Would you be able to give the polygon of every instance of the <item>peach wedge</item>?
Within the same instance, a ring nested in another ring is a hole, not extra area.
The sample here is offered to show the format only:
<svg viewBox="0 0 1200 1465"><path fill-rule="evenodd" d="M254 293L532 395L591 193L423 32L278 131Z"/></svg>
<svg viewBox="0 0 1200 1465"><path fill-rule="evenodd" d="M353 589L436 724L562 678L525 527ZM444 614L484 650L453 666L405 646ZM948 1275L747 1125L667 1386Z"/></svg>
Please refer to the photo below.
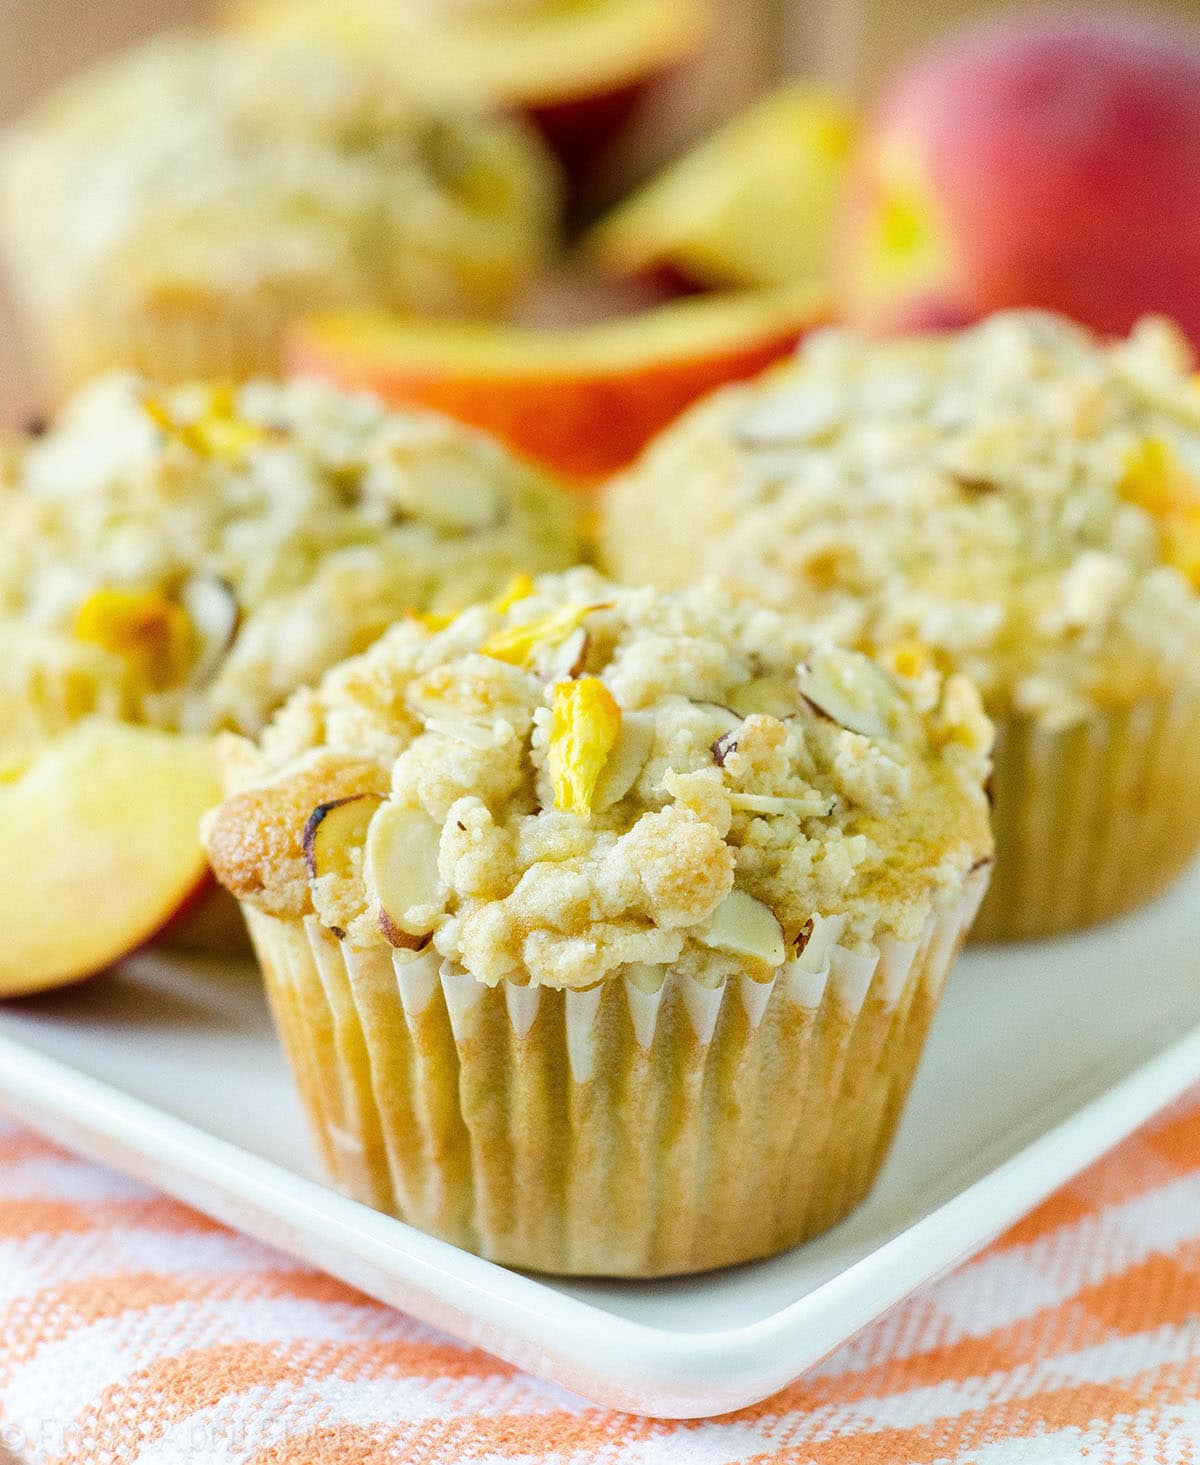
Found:
<svg viewBox="0 0 1200 1465"><path fill-rule="evenodd" d="M699 288L768 286L807 281L824 282L830 275L832 241L856 129L851 109L831 91L810 84L792 84L774 91L698 145L602 219L584 243L588 253L606 273L622 278L663 276Z"/></svg>
<svg viewBox="0 0 1200 1465"><path fill-rule="evenodd" d="M100 719L88 719L51 742L24 751L9 751L0 763L0 997L11 997L64 985L97 973L153 937L203 884L207 869L196 831L201 814L221 797L209 742Z"/></svg>
<svg viewBox="0 0 1200 1465"><path fill-rule="evenodd" d="M805 331L828 318L822 294L807 289L717 294L669 302L631 316L572 328L536 329L483 323L412 321L372 312L336 313L299 323L286 352L290 370L328 377L344 387L371 390L390 403L426 406L494 434L515 451L578 483L589 484L628 465L653 437L696 399L723 384L752 376L791 351Z"/></svg>

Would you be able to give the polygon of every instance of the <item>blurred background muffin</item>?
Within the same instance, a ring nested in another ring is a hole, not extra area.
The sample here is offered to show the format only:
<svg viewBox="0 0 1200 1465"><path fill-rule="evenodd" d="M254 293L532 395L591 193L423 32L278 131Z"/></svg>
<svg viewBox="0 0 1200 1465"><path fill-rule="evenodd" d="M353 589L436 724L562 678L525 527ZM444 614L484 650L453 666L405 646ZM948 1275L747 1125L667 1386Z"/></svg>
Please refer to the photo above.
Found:
<svg viewBox="0 0 1200 1465"><path fill-rule="evenodd" d="M199 813L218 797L208 735L219 728L256 732L285 698L408 613L439 618L475 599L500 596L527 573L570 566L579 552L573 508L558 486L484 437L427 412L390 413L375 401L312 382L161 388L127 374L95 381L42 438L12 456L0 494L0 765L22 813L0 836L0 854L14 873L0 898L0 991L34 990L98 970L171 924L171 936L209 948L236 941L242 929L230 902L204 901L184 928L176 916L204 887L206 870L195 831ZM105 921L54 919L71 883L103 893Z"/></svg>
<svg viewBox="0 0 1200 1465"><path fill-rule="evenodd" d="M237 378L277 366L283 330L301 312L337 305L375 305L405 312L488 314L503 310L552 251L557 189L553 166L533 133L512 118L430 107L366 65L300 46L251 43L197 34L160 37L80 74L37 106L5 139L0 170L0 235L14 283L60 390L114 365L146 372L162 380L221 375Z"/></svg>
<svg viewBox="0 0 1200 1465"><path fill-rule="evenodd" d="M474 107L499 105L523 112L541 132L562 163L577 190L585 188L600 158L646 97L680 63L696 55L706 40L717 41L713 0L338 0L230 0L219 10L232 30L247 34L300 38L323 49L380 62L407 86L414 71L425 95ZM753 25L721 26L727 68L737 72L742 48L753 32ZM720 98L729 95L728 83L714 88ZM733 7L724 6L722 20L731 20Z"/></svg>
<svg viewBox="0 0 1200 1465"><path fill-rule="evenodd" d="M96 682L95 708L168 729L257 731L288 694L346 656L364 649L387 625L406 612L442 615L504 590L515 575L572 565L579 553L573 509L556 484L480 435L425 411L390 412L368 396L344 393L318 382L253 381L237 388L196 383L163 390L131 375L115 375L95 382L70 403L54 426L17 458L0 501L0 623L18 622L29 649L63 639ZM47 680L31 676L26 687L7 685L6 719L25 716L55 732L73 710L47 696ZM8 683L22 662L9 659L2 674Z"/></svg>

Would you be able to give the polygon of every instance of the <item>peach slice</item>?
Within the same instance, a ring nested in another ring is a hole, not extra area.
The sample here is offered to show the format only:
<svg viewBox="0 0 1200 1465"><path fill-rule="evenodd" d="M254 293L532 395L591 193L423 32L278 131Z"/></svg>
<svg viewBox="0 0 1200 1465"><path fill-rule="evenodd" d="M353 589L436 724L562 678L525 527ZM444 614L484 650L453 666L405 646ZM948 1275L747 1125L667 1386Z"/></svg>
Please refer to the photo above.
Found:
<svg viewBox="0 0 1200 1465"><path fill-rule="evenodd" d="M692 150L601 220L584 245L605 270L620 277L669 276L696 286L769 286L801 281L825 282L831 272L831 244L856 127L850 109L832 91L797 83L771 93Z"/></svg>
<svg viewBox="0 0 1200 1465"><path fill-rule="evenodd" d="M415 77L426 94L460 103L498 103L526 111L573 176L586 168L632 113L646 85L699 49L712 20L707 0L545 0L499 5L437 5L387 0L230 0L224 7L227 24L240 31L293 36L377 62L391 58L402 68L408 87Z"/></svg>
<svg viewBox="0 0 1200 1465"><path fill-rule="evenodd" d="M376 312L345 312L308 319L294 328L286 356L290 370L326 376L344 387L369 389L390 403L423 405L494 434L515 451L577 481L592 482L630 464L649 440L699 397L725 383L750 377L790 352L805 331L828 318L820 291L806 286L777 291L745 292L673 301L629 317L571 328L541 330L476 322L406 320Z"/></svg>
<svg viewBox="0 0 1200 1465"><path fill-rule="evenodd" d="M196 830L201 815L221 798L210 742L101 719L86 719L54 741L7 757L0 770L0 996L8 997L54 988L97 973L153 937L203 884L208 870Z"/></svg>

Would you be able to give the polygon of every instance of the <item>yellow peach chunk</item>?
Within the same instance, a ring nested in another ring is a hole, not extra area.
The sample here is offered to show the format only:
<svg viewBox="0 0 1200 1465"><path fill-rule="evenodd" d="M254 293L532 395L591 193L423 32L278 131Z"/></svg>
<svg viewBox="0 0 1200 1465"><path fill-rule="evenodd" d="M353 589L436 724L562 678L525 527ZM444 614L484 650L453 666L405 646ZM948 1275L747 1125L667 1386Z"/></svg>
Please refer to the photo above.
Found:
<svg viewBox="0 0 1200 1465"><path fill-rule="evenodd" d="M884 649L879 654L877 659L894 674L906 679L915 680L935 665L933 654L926 644L913 638L909 638Z"/></svg>
<svg viewBox="0 0 1200 1465"><path fill-rule="evenodd" d="M528 667L539 649L557 645L567 638L597 606L586 605L582 606L564 606L553 612L530 621L499 629L488 636L480 648L482 654L519 667Z"/></svg>
<svg viewBox="0 0 1200 1465"><path fill-rule="evenodd" d="M1158 518L1178 507L1200 502L1200 485L1183 465L1169 443L1157 437L1147 436L1127 455L1124 474L1118 489L1122 497Z"/></svg>
<svg viewBox="0 0 1200 1465"><path fill-rule="evenodd" d="M74 628L77 639L100 646L124 659L139 682L157 690L181 681L190 664L193 649L191 622L181 607L158 592L107 586L90 594L77 609Z"/></svg>
<svg viewBox="0 0 1200 1465"><path fill-rule="evenodd" d="M407 617L418 622L426 629L434 633L446 628L453 619L453 615L419 611L411 607L406 613Z"/></svg>
<svg viewBox="0 0 1200 1465"><path fill-rule="evenodd" d="M504 613L520 600L526 598L533 591L533 581L530 575L526 573L520 573L514 577L507 588L492 604L491 608L498 614Z"/></svg>
<svg viewBox="0 0 1200 1465"><path fill-rule="evenodd" d="M1165 562L1181 572L1196 589L1200 590L1200 502L1177 508L1161 521L1161 548Z"/></svg>
<svg viewBox="0 0 1200 1465"><path fill-rule="evenodd" d="M613 696L599 679L591 676L559 683L554 689L549 747L549 767L557 809L590 815L597 783L616 742L621 726L621 711Z"/></svg>
<svg viewBox="0 0 1200 1465"><path fill-rule="evenodd" d="M218 458L237 463L248 448L267 437L263 428L237 415L234 389L225 383L212 387L208 405L204 413L195 419L182 421L176 419L161 399L148 395L142 398L143 409L161 430L173 437L198 456Z"/></svg>

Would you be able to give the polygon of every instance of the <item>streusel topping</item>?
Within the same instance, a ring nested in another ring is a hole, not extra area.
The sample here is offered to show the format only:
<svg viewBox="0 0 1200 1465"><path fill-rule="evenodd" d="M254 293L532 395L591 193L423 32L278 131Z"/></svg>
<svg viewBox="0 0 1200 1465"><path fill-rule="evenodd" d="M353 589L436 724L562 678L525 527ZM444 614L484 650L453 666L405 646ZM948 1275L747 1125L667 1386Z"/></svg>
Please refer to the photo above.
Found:
<svg viewBox="0 0 1200 1465"><path fill-rule="evenodd" d="M113 375L79 394L47 436L33 442L0 484L0 615L20 656L6 657L0 690L48 723L71 718L54 689L67 689L77 711L104 710L171 728L256 730L293 690L369 644L408 609L447 614L506 585L517 572L566 568L577 558L575 512L566 494L537 470L520 463L489 439L429 412L386 410L378 401L311 381L157 389L139 378Z"/></svg>
<svg viewBox="0 0 1200 1465"><path fill-rule="evenodd" d="M736 597L713 582L672 594L616 587L585 568L514 587L498 601L473 607L442 628L413 617L396 625L374 647L292 698L255 745L226 739L228 799L209 820L205 838L216 875L239 897L276 917L316 916L353 945L435 950L488 984L505 980L571 988L619 975L652 982L667 966L712 985L738 970L766 977L830 918L849 945L881 929L915 940L935 903L991 854L985 793L992 730L968 681L924 667L890 675L857 653L813 643L804 624Z"/></svg>
<svg viewBox="0 0 1200 1465"><path fill-rule="evenodd" d="M1198 674L1200 660L1200 387L1190 375L1190 353L1178 333L1161 321L1147 320L1126 340L1105 346L1060 318L1030 312L1001 314L970 330L876 344L836 330L810 337L796 359L756 383L720 392L667 432L611 493L604 532L606 566L627 580L673 585L708 572L773 605L798 609L818 629L890 660L924 654L975 679L992 711L1016 710L1058 726Z"/></svg>

